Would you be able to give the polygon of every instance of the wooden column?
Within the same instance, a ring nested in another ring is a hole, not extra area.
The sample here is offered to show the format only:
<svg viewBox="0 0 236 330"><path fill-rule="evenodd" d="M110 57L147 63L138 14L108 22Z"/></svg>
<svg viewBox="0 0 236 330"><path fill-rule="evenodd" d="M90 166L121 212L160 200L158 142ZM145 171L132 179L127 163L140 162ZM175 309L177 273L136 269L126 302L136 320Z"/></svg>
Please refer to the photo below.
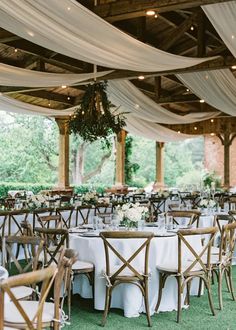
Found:
<svg viewBox="0 0 236 330"><path fill-rule="evenodd" d="M229 187L230 185L230 147L233 141L236 136L236 134L230 134L230 133L226 131L224 134L219 134L217 135L221 141L221 142L224 147L224 185L225 187Z"/></svg>
<svg viewBox="0 0 236 330"><path fill-rule="evenodd" d="M156 181L164 185L164 143L162 142L156 142Z"/></svg>
<svg viewBox="0 0 236 330"><path fill-rule="evenodd" d="M63 189L65 189L69 187L69 140L68 123L68 119L56 119L59 129L59 153L58 182L58 188Z"/></svg>
<svg viewBox="0 0 236 330"><path fill-rule="evenodd" d="M122 187L125 183L125 141L127 133L127 132L123 130L117 135L116 148L116 170L115 185L119 186L122 185Z"/></svg>

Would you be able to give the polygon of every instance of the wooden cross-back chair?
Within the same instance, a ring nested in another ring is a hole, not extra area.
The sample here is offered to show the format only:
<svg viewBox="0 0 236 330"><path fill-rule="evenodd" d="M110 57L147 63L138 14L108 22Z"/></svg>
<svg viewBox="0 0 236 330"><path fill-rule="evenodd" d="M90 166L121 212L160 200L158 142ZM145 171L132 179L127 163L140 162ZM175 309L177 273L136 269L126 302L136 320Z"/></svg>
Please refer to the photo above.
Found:
<svg viewBox="0 0 236 330"><path fill-rule="evenodd" d="M6 236L7 234L8 236L13 235L22 234L22 231L20 223L21 223L22 219L21 220L17 219L17 216L23 216L23 221L27 221L27 219L29 212L28 210L16 210L12 211L0 211L0 233L2 237ZM13 230L13 226L15 226L15 230Z"/></svg>
<svg viewBox="0 0 236 330"><path fill-rule="evenodd" d="M236 210L236 196L229 196L227 201L229 205L229 210L231 211L232 210Z"/></svg>
<svg viewBox="0 0 236 330"><path fill-rule="evenodd" d="M35 230L35 234L39 236L44 240L43 259L39 260L43 263L44 266L48 266L52 264L58 264L59 256L61 252L64 248L68 248L69 244L69 234L67 229L63 229L45 228L36 227Z"/></svg>
<svg viewBox="0 0 236 330"><path fill-rule="evenodd" d="M63 227L69 229L71 227L71 223L72 217L74 210L74 206L61 206L56 208L56 214L59 215L63 224Z"/></svg>
<svg viewBox="0 0 236 330"><path fill-rule="evenodd" d="M64 227L63 224L64 224L60 215L49 215L47 216L39 216L38 218L38 222L42 228L53 228L60 229Z"/></svg>
<svg viewBox="0 0 236 330"><path fill-rule="evenodd" d="M83 222L79 224L88 224L88 222L89 216L92 210L93 210L93 206L91 205L83 205L81 206L77 206L76 211L76 226L78 226L79 222L79 217L82 221Z"/></svg>
<svg viewBox="0 0 236 330"><path fill-rule="evenodd" d="M3 238L3 249L4 253L2 262L4 267L9 271L13 269L15 274L21 274L37 270L39 267L39 257L43 249L44 241L40 238L32 236L9 236ZM19 299L30 297L33 293L35 288L27 287L18 287L16 292L14 291L15 296ZM15 253L19 245L23 248L24 254L24 259L19 260Z"/></svg>
<svg viewBox="0 0 236 330"><path fill-rule="evenodd" d="M216 214L214 218L214 225L218 227L220 233L222 233L222 229L224 225L231 223L235 221L236 221L233 216L231 212L228 213L230 214Z"/></svg>
<svg viewBox="0 0 236 330"><path fill-rule="evenodd" d="M191 226L196 224L197 229L199 226L199 220L201 213L200 211L190 210L192 211L180 211L174 210L176 211L168 211L167 215L173 216L173 222L178 225L181 224L178 222L182 219L187 219L186 227L187 226Z"/></svg>
<svg viewBox="0 0 236 330"><path fill-rule="evenodd" d="M165 208L166 198L153 197L149 199L150 203L150 209L153 217L157 218L159 214L165 212Z"/></svg>
<svg viewBox="0 0 236 330"><path fill-rule="evenodd" d="M121 231L119 232L101 232L99 236L103 239L105 252L106 264L106 270L105 275L107 283L106 286L106 297L104 313L102 322L102 326L105 325L108 313L110 307L111 297L113 289L118 285L123 283L127 283L137 285L141 291L144 299L148 324L151 327L151 321L149 307L148 295L149 267L149 249L151 240L154 236L154 234L150 232L133 232ZM113 239L117 240L122 239L143 239L140 244L138 248L134 250L133 254L127 259L123 257L117 248L116 249L112 243ZM144 252L144 255L142 269L137 269L132 263L139 255ZM113 252L121 264L118 266L112 267L110 263L110 257L109 255L111 251Z"/></svg>
<svg viewBox="0 0 236 330"><path fill-rule="evenodd" d="M215 315L211 292L211 248L216 233L218 229L215 227L210 227L208 228L202 228L179 230L178 233L178 263L173 265L168 263L162 265L158 265L157 269L159 272L159 290L158 299L155 310L158 311L161 301L162 291L169 276L175 277L177 281L178 291L177 321L180 322L181 314L181 309L182 295L186 286L187 288L187 297L189 302L190 281L195 277L200 278L204 283L208 293L209 304L213 315ZM196 250L188 241L188 237L196 235L210 235L209 240L205 246L199 245ZM183 248L185 248L187 253L184 260Z"/></svg>
<svg viewBox="0 0 236 330"><path fill-rule="evenodd" d="M212 257L213 269L214 273L217 275L218 283L218 293L219 305L220 309L223 309L222 290L222 286L224 275L227 283L228 289L232 296L232 299L235 301L234 289L232 277L232 262L235 248L236 238L236 223L235 221L228 224L222 226L221 231L221 239L219 251L218 255L214 254Z"/></svg>
<svg viewBox="0 0 236 330"><path fill-rule="evenodd" d="M34 329L40 330L45 328L51 326L54 315L50 318L48 309L47 314L48 320L44 316L45 302L53 283L57 273L57 268L53 266L47 268L25 274L10 277L0 283L0 330L4 330L4 326L21 329L36 330ZM13 292L13 288L17 288L19 286L33 286L39 283L42 284L41 288L40 301L19 301L15 296ZM10 297L11 301L5 305L4 300L6 294ZM58 330L58 327L53 328Z"/></svg>
<svg viewBox="0 0 236 330"><path fill-rule="evenodd" d="M51 215L55 214L55 209L54 207L51 207L47 208L38 208L33 211L33 232L35 227L36 227L36 223L39 218L39 217Z"/></svg>

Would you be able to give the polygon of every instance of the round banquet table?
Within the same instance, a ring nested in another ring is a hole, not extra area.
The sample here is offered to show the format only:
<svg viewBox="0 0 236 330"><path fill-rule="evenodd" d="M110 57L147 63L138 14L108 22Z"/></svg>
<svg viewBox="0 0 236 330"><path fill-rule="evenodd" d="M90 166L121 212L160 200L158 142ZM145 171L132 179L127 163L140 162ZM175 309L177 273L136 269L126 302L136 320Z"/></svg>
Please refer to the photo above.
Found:
<svg viewBox="0 0 236 330"><path fill-rule="evenodd" d="M105 255L103 242L100 237L84 237L74 234L70 234L70 247L77 250L80 260L93 263L95 267L94 307L98 310L104 310L106 283L104 275L105 267ZM149 284L149 293L150 313L154 314L156 302L157 302L159 282L159 274L156 267L159 265L166 264L167 261L173 265L177 265L178 245L177 235L170 237L154 237L150 243L149 266L151 274ZM111 305L112 308L123 308L125 317L138 317L140 312L145 312L145 308L140 289L134 285L128 284L120 284L113 291ZM159 311L171 311L177 309L177 286L175 278L170 277L167 281L165 286ZM122 256L128 259L141 244L144 240L140 239L112 239L112 245L121 252ZM78 293L85 298L92 298L92 290L88 283L87 278L83 275L75 277L74 288L74 293ZM188 240L197 251L201 248L201 236L189 236ZM133 265L140 269L143 265L143 255L139 255L139 257L133 261ZM191 294L197 294L198 288L198 279L192 284ZM183 251L183 260L193 258L186 247ZM110 255L111 265L117 265L117 259L113 253ZM145 228L147 232L155 229Z"/></svg>

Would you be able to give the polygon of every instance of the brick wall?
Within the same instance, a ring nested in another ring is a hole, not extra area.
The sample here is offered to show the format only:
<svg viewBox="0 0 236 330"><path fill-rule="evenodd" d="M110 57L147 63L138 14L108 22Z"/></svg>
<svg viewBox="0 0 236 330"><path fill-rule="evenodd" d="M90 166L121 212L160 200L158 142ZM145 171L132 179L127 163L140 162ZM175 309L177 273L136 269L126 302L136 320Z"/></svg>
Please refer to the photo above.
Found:
<svg viewBox="0 0 236 330"><path fill-rule="evenodd" d="M205 163L204 164L205 168L209 170L210 171L216 171L216 173L222 177L222 182L223 184L224 170L224 150L222 145L221 142L218 137L208 135L210 136L205 136L204 141L205 155L204 159ZM236 186L236 140L235 138L230 148L230 185L232 186Z"/></svg>

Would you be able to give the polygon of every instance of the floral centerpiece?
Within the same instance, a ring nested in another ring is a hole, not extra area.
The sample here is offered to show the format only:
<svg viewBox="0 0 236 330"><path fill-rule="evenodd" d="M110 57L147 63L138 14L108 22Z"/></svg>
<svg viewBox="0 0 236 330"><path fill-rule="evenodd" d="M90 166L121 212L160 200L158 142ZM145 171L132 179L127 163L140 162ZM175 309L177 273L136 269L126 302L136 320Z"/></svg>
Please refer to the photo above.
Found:
<svg viewBox="0 0 236 330"><path fill-rule="evenodd" d="M98 197L96 193L97 192L89 192L85 193L82 197L82 203L85 204L92 204L92 205L97 203L98 201Z"/></svg>
<svg viewBox="0 0 236 330"><path fill-rule="evenodd" d="M26 202L29 209L33 210L39 208L43 207L47 207L47 201L44 195L39 194L37 195L32 195L28 197L27 198Z"/></svg>
<svg viewBox="0 0 236 330"><path fill-rule="evenodd" d="M200 207L205 208L213 208L217 206L217 204L215 200L213 199L202 199L200 202Z"/></svg>
<svg viewBox="0 0 236 330"><path fill-rule="evenodd" d="M145 206L141 206L140 203L128 203L121 206L120 205L116 207L116 211L119 219L120 220L120 224L128 228L136 228L138 227L138 223L142 218L142 216L145 216L148 212L148 208Z"/></svg>

